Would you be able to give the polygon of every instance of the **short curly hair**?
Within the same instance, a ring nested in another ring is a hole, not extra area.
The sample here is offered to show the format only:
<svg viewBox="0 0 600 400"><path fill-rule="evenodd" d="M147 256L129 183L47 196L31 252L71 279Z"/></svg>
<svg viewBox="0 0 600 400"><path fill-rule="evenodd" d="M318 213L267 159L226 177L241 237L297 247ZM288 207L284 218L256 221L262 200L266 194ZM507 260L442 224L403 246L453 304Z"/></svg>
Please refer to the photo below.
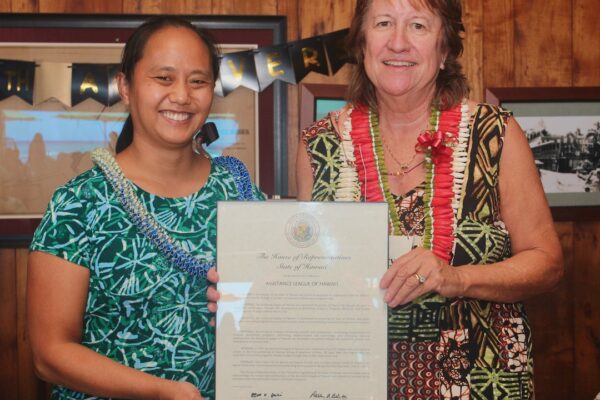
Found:
<svg viewBox="0 0 600 400"><path fill-rule="evenodd" d="M442 50L446 52L445 68L439 72L436 82L436 99L441 109L449 109L459 103L469 92L469 87L461 65L458 60L463 51L462 34L464 30L462 22L462 8L460 0L408 0L416 7L424 7L437 14L442 19ZM346 44L349 54L353 57L357 64L354 68L348 89L347 97L350 102L357 105L364 105L375 108L377 104L376 90L366 73L364 65L364 59L366 39L364 29L364 21L373 0L357 0L355 11L348 34Z"/></svg>

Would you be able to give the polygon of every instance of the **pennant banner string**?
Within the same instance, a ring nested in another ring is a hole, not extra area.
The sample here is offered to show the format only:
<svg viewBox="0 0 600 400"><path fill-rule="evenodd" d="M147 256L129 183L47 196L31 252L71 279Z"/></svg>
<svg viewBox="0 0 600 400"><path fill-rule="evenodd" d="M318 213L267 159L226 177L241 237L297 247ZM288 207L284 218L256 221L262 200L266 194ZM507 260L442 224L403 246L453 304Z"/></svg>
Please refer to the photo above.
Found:
<svg viewBox="0 0 600 400"><path fill-rule="evenodd" d="M334 75L346 64L353 61L347 53L344 44L349 29L345 29L322 35L316 36L278 45L250 50L223 54L220 60L220 76L215 88L215 93L220 96L226 96L240 86L256 91L263 91L276 80L296 85L311 72L327 75ZM38 63L26 61L0 59L0 100L15 95L32 105L45 101L50 97L55 97L68 106L74 106L89 98L108 106L116 104L120 99L115 80L119 69L119 64L76 64ZM49 93L52 89L47 83L46 78L57 74L63 75L63 79L70 79L71 85L70 90L57 90L61 93ZM34 86L37 90L34 97Z"/></svg>

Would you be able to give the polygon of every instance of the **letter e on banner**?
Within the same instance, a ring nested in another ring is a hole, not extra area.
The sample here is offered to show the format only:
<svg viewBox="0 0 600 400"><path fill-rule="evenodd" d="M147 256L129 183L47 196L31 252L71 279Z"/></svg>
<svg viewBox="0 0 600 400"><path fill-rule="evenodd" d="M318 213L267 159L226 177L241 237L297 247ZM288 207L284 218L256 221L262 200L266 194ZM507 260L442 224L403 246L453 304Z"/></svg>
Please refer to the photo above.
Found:
<svg viewBox="0 0 600 400"><path fill-rule="evenodd" d="M292 84L296 83L294 71L291 58L286 45L258 49L254 56L258 80L261 92L275 80L280 80Z"/></svg>

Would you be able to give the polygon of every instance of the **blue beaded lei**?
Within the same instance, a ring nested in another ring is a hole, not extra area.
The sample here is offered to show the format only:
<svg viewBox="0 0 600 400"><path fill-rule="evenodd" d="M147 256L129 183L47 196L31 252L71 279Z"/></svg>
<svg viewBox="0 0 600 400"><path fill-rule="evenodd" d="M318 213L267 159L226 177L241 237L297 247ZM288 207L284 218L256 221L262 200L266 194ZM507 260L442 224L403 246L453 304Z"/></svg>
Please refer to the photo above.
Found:
<svg viewBox="0 0 600 400"><path fill-rule="evenodd" d="M126 179L116 161L106 149L100 148L92 152L92 161L100 168L115 191L123 207L129 215L132 221L141 232L152 241L152 242L170 262L189 274L201 277L206 277L208 270L214 266L214 257L210 256L203 261L192 255L181 247L166 231L146 209L134 192L132 184ZM248 171L242 162L233 157L217 157L212 160L217 165L227 168L233 174L240 200L254 200L255 198Z"/></svg>
<svg viewBox="0 0 600 400"><path fill-rule="evenodd" d="M249 173L245 165L237 158L230 156L222 156L214 158L212 161L216 164L223 167L230 171L234 178L236 187L239 195L239 200L257 200L257 199L254 193Z"/></svg>

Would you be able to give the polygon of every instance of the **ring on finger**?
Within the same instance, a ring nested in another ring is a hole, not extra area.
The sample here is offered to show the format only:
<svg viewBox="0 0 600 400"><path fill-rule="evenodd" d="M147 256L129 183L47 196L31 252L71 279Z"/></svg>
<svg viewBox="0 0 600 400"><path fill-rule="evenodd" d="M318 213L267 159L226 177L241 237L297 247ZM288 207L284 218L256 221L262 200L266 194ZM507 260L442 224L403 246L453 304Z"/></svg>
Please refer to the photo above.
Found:
<svg viewBox="0 0 600 400"><path fill-rule="evenodd" d="M427 278L424 276L417 273L415 273L414 276L419 284L424 284Z"/></svg>

